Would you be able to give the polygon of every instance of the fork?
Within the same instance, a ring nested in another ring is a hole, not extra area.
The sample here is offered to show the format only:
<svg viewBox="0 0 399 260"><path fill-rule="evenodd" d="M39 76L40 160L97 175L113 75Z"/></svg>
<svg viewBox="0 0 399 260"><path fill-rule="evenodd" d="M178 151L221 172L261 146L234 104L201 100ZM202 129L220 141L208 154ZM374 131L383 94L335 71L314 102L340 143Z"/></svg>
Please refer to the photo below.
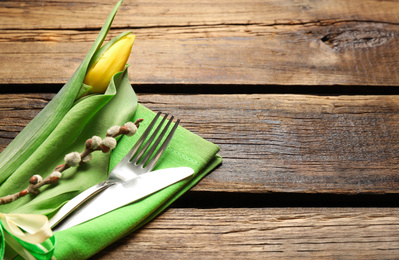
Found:
<svg viewBox="0 0 399 260"><path fill-rule="evenodd" d="M172 115L164 128L163 126L169 114L165 114L161 122L157 126L153 133L150 135L152 129L155 128L156 123L162 112L158 112L143 134L127 154L113 169L110 173L108 179L87 189L69 201L50 219L49 223L52 228L57 225L69 215L95 195L117 183L131 180L142 174L148 173L152 170L171 140L180 121L180 119L178 119L166 138L162 140L166 135L168 129L169 129L174 118ZM150 136L148 140L145 143L143 142ZM160 146L157 151L155 151L158 146Z"/></svg>

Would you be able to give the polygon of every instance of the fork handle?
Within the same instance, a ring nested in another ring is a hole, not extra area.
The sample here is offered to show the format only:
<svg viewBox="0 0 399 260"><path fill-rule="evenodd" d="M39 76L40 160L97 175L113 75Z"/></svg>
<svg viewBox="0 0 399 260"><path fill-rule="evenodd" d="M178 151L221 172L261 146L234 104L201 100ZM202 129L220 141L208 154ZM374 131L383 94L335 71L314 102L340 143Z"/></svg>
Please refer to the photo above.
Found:
<svg viewBox="0 0 399 260"><path fill-rule="evenodd" d="M111 184L107 182L103 182L98 184L97 184L87 189L69 201L64 205L61 208L49 221L50 227L53 228L57 225L70 214L83 204L88 200L100 192L106 189L112 185L113 184Z"/></svg>

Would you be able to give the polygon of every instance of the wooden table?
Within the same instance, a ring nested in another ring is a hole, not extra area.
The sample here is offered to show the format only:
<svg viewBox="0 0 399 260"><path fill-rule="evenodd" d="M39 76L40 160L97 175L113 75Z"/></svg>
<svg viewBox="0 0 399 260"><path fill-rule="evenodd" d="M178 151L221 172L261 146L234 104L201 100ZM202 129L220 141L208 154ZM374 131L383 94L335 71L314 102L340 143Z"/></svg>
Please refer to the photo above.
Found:
<svg viewBox="0 0 399 260"><path fill-rule="evenodd" d="M180 117L185 128L220 146L223 163L151 223L96 255L93 259L194 259L235 258L250 259L273 258L390 259L399 257L399 1L317 0L218 0L168 0L125 0L115 19L110 37L128 29L134 32L136 39L131 59L130 78L140 102L151 109L174 113ZM33 0L20 1L2 0L0 4L0 121L0 142L2 150L46 104L69 78L82 60L116 1L102 0L59 1Z"/></svg>

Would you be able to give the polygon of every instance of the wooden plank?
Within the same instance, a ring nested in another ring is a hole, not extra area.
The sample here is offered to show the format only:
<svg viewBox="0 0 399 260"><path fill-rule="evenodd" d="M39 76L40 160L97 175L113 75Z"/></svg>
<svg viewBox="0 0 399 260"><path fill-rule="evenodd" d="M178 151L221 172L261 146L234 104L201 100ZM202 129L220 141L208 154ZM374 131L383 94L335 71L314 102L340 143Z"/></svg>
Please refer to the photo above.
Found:
<svg viewBox="0 0 399 260"><path fill-rule="evenodd" d="M44 107L53 97L53 94L11 94L7 95L0 95L0 151L2 151L16 136Z"/></svg>
<svg viewBox="0 0 399 260"><path fill-rule="evenodd" d="M150 258L171 259L291 259L392 259L397 257L399 253L399 209L395 208L246 208L218 209L171 208L141 229L112 245L91 259L146 259Z"/></svg>
<svg viewBox="0 0 399 260"><path fill-rule="evenodd" d="M125 1L115 21L111 36L126 30L132 30L137 36L131 59L130 76L135 84L230 84L267 85L302 85L340 85L397 86L399 82L398 63L399 59L398 20L399 3L391 1L368 1L356 2L326 0L322 1L245 1L241 0L212 2L204 1L156 1ZM83 59L114 3L95 4L89 1L76 2L70 1L1 1L0 6L0 17L0 84L65 83Z"/></svg>
<svg viewBox="0 0 399 260"><path fill-rule="evenodd" d="M202 181L194 190L258 192L342 193L348 194L369 193L397 193L399 189L398 175L399 141L398 123L399 96L334 96L280 95L140 95L139 102L156 111L167 111L180 116L184 127L219 145L224 162L222 166Z"/></svg>
<svg viewBox="0 0 399 260"><path fill-rule="evenodd" d="M166 2L161 0L146 1L142 0L125 0L114 21L114 27L131 27L135 28L150 27L174 27L203 25L236 24L248 25L255 24L275 25L282 24L293 25L299 23L322 23L330 21L371 21L387 23L398 23L397 17L398 3L394 1L365 0L361 2L342 0L323 0L319 1L303 0L255 0L251 1L235 0L221 0L217 1L205 0L200 1L194 0L170 0ZM72 0L63 1L45 0L1 0L0 5L0 29L96 29L100 28L117 1L99 0L95 1L89 0L76 1Z"/></svg>
<svg viewBox="0 0 399 260"><path fill-rule="evenodd" d="M180 118L184 127L221 147L221 155L224 159L223 165L214 171L193 188L193 191L208 191L266 193L271 192L355 194L398 193L399 189L399 96L322 96L300 95L268 95L264 94L244 95L173 95L141 94L138 101L153 110L173 113ZM15 95L0 95L2 100L16 100L11 102L0 102L0 142L3 148L44 105L51 95L41 94Z"/></svg>

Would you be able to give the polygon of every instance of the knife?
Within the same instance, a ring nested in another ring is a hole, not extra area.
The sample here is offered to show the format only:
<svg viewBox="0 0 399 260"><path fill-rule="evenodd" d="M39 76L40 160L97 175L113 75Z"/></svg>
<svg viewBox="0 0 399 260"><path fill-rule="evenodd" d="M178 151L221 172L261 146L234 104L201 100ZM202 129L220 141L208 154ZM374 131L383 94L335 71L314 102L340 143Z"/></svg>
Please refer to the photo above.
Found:
<svg viewBox="0 0 399 260"><path fill-rule="evenodd" d="M77 225L116 209L141 199L162 189L180 181L193 175L194 171L192 168L186 167L173 168L163 169L146 173L138 176L134 179L117 183L104 190L100 191L96 196L86 202L62 221L59 223L53 221L59 218L58 213L53 216L50 221L50 225L54 232L60 231Z"/></svg>

